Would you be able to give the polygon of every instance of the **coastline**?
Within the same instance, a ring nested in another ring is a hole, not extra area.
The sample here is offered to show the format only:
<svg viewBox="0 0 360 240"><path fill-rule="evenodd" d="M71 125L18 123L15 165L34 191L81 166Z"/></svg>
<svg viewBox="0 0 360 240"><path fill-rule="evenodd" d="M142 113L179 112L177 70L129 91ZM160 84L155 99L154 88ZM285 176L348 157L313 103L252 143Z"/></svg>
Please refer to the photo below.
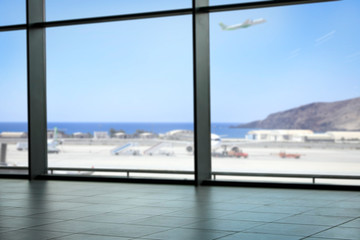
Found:
<svg viewBox="0 0 360 240"><path fill-rule="evenodd" d="M164 134L170 131L180 129L193 131L194 127L192 122L186 122L178 123L174 122L170 123L158 122L154 122L150 123L146 122L137 122L133 123L125 122L48 122L48 130L52 130L55 128L67 135L71 135L77 132L93 134L95 131L110 132L111 128L117 131L123 130L128 135L135 134L139 130L159 134ZM247 132L254 129L233 129L229 127L235 123L211 123L211 132L221 136L223 138L244 138ZM0 122L0 132L28 132L27 126L27 122Z"/></svg>

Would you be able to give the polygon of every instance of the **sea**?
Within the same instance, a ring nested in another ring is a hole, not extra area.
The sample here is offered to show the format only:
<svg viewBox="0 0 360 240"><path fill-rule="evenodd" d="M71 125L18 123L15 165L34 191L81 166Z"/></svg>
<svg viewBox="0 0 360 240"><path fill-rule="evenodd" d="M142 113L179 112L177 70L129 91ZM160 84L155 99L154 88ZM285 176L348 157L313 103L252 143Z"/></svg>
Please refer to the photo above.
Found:
<svg viewBox="0 0 360 240"><path fill-rule="evenodd" d="M128 134L133 134L138 130L142 130L147 132L151 132L159 134L165 133L169 131L178 129L189 130L195 129L193 123L122 123L100 122L49 122L47 127L50 129L54 129L55 127L60 131L62 131L69 135L76 132L91 133L93 134L94 131L109 131L110 129L121 130L125 131ZM244 138L247 133L254 129L232 128L240 123L211 123L211 132L215 134L219 135L223 138ZM27 132L28 127L26 122L0 122L0 132Z"/></svg>

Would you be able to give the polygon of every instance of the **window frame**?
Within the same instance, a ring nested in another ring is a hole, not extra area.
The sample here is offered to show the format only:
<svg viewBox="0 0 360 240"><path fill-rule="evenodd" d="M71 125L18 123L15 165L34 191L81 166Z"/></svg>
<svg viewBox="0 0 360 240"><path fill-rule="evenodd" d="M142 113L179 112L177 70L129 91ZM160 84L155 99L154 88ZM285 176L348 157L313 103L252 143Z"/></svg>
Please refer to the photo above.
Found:
<svg viewBox="0 0 360 240"><path fill-rule="evenodd" d="M234 11L282 6L328 2L340 0L281 0L249 2L234 4L213 5L209 7L209 0L192 0L192 7L181 9L148 12L76 19L45 21L45 0L26 0L26 24L21 24L6 26L0 26L0 32L26 30L27 34L28 108L29 152L29 170L28 179L50 178L48 172L54 170L47 167L47 132L46 101L46 29L54 27L132 20L187 15L192 15L193 51L193 76L194 142L195 149L194 156L194 172L195 180L186 183L197 185L208 184L214 181L217 173L213 173L211 169L211 152L210 135L211 131L210 108L210 63L209 30L209 13ZM342 176L342 179L360 179L360 176ZM314 177L313 181L315 184L315 177L320 178L324 176L300 176L304 177ZM71 176L68 178L77 179L83 178L80 176ZM99 177L86 177L90 179L106 179ZM128 181L136 181L136 179L128 179ZM178 179L172 182L179 182ZM339 178L333 176L326 177Z"/></svg>

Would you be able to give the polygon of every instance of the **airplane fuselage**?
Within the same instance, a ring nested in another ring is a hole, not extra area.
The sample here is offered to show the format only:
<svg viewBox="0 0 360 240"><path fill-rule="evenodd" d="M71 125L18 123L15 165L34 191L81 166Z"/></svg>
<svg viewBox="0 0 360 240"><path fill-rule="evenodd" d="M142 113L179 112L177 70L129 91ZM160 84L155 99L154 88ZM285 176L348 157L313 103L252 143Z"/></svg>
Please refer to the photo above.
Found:
<svg viewBox="0 0 360 240"><path fill-rule="evenodd" d="M220 23L221 28L224 30L235 30L241 28L246 28L259 24L266 22L266 20L261 18L262 19L258 19L254 20L249 19L244 22L243 23L229 26L224 25L226 24Z"/></svg>

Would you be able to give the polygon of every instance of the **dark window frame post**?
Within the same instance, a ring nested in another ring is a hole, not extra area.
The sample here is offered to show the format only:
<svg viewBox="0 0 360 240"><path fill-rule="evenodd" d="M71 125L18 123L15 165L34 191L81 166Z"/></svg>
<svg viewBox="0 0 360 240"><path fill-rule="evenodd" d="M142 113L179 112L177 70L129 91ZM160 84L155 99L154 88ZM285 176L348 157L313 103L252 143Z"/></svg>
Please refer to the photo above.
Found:
<svg viewBox="0 0 360 240"><path fill-rule="evenodd" d="M210 136L211 132L210 107L210 60L209 37L209 13L199 11L200 7L209 7L209 0L193 0L192 6L193 16L193 63L194 85L194 143L195 185L201 185L203 181L211 179L211 140Z"/></svg>
<svg viewBox="0 0 360 240"><path fill-rule="evenodd" d="M28 97L28 130L29 134L28 138L29 146L29 180L35 179L39 176L47 173L47 126L46 103L46 63L45 28L38 26L45 21L45 0L26 0L26 7L27 29L27 53Z"/></svg>

